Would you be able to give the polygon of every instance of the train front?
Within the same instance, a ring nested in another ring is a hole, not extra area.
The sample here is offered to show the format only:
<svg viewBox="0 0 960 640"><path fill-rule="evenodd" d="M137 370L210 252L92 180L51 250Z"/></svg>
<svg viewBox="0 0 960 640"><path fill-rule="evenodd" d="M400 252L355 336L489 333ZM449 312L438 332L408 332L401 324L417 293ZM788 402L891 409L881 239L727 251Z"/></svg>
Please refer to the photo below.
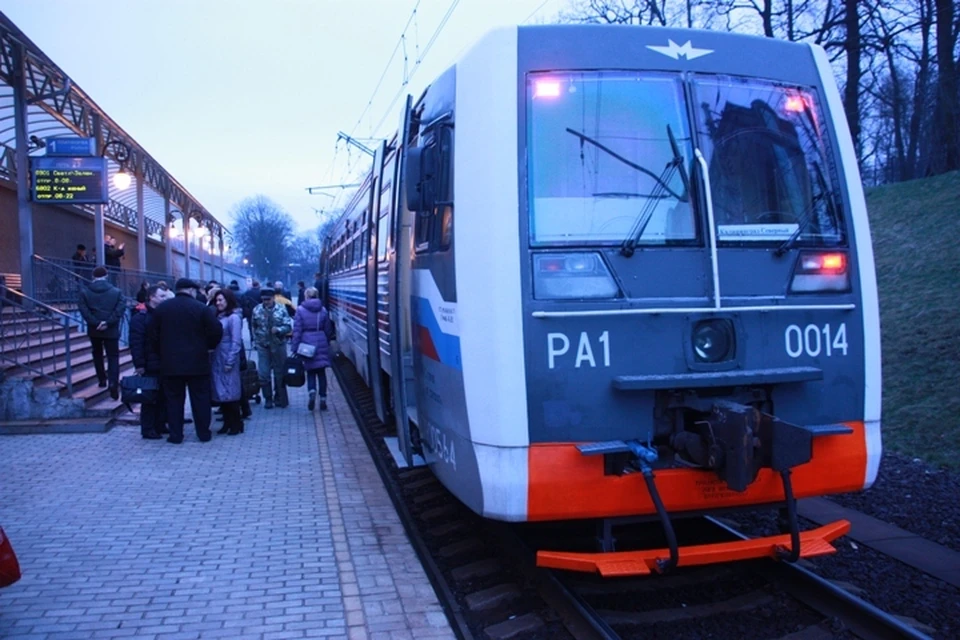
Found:
<svg viewBox="0 0 960 640"><path fill-rule="evenodd" d="M528 430L526 520L554 520L682 513L756 504L793 503L792 498L859 490L875 481L880 453L880 344L876 284L865 202L840 101L826 57L809 46L720 33L610 27L548 27L517 30L517 160L525 398Z"/></svg>

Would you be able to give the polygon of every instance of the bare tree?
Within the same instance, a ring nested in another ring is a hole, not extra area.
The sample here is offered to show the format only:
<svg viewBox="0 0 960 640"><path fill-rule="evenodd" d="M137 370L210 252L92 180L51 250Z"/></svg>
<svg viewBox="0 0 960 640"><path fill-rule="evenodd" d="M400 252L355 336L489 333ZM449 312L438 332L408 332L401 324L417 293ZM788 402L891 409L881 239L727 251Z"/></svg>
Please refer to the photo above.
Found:
<svg viewBox="0 0 960 640"><path fill-rule="evenodd" d="M300 234L291 240L287 258L288 274L292 283L302 279L312 287L314 275L319 269L321 246L315 231Z"/></svg>
<svg viewBox="0 0 960 640"><path fill-rule="evenodd" d="M259 275L268 278L282 277L287 262L289 244L293 237L293 221L290 215L266 196L258 195L245 199L233 207L231 214L234 220L233 228L237 246L251 262Z"/></svg>
<svg viewBox="0 0 960 640"><path fill-rule="evenodd" d="M934 13L933 0L919 0L917 4L918 14L918 25L920 36L920 50L915 53L911 53L911 57L916 66L916 71L914 81L912 110L909 126L909 138L907 154L908 163L903 176L905 180L912 179L920 175L921 159L927 155L921 144L921 132L925 114L925 98L929 97L931 68L931 35Z"/></svg>
<svg viewBox="0 0 960 640"><path fill-rule="evenodd" d="M933 171L938 174L949 171L960 169L960 112L958 92L957 65L954 55L960 30L960 18L956 15L954 0L936 0L936 23L938 86L937 104L935 119L940 138L940 148L934 159Z"/></svg>
<svg viewBox="0 0 960 640"><path fill-rule="evenodd" d="M813 42L825 48L841 88L844 111L855 145L857 155L868 181L871 171L878 181L901 180L960 168L960 59L956 59L960 22L957 0L701 0L570 0L570 10L560 13L560 21L606 24L630 24L721 29L795 41Z"/></svg>
<svg viewBox="0 0 960 640"><path fill-rule="evenodd" d="M668 0L572 0L569 10L560 12L559 19L563 22L577 22L603 24L626 24L666 26L667 22L665 15L665 10Z"/></svg>

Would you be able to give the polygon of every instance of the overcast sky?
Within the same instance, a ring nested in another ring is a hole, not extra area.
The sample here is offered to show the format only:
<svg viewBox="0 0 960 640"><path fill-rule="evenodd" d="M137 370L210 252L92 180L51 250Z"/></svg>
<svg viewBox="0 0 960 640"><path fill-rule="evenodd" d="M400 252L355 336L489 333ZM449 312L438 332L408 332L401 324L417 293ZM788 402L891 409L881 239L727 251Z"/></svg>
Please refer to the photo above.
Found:
<svg viewBox="0 0 960 640"><path fill-rule="evenodd" d="M306 193L306 187L349 181L348 161L355 173L362 166L363 154L341 142L335 155L336 133L341 130L365 138L383 120L378 134L384 138L399 125L401 101L386 111L402 85L404 74L403 50L398 51L361 123L357 125L418 0L0 0L1 10L216 217L229 226L229 209L244 197L263 193L287 209L302 231L318 225L314 210L330 206L331 198ZM549 20L568 5L567 0L420 0L415 19L405 31L407 65L409 72L453 4L454 10L407 87L415 96L468 45L493 26Z"/></svg>

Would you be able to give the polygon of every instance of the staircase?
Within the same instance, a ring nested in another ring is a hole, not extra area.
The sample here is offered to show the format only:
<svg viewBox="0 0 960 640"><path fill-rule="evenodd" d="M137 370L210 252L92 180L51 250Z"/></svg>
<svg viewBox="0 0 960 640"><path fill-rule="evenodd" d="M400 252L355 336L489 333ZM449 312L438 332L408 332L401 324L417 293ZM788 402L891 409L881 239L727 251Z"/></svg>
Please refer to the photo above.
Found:
<svg viewBox="0 0 960 640"><path fill-rule="evenodd" d="M99 387L93 363L92 348L86 334L86 328L75 304L48 305L28 298L20 293L7 289L0 303L0 385L5 389L16 389L19 396L12 400L12 391L7 391L6 407L0 407L0 421L28 423L40 420L83 419L95 418L109 422L126 410L118 400L110 398L108 389ZM120 377L134 373L132 358L126 339L128 319L124 318L121 324L120 361ZM17 380L31 383L17 386Z"/></svg>

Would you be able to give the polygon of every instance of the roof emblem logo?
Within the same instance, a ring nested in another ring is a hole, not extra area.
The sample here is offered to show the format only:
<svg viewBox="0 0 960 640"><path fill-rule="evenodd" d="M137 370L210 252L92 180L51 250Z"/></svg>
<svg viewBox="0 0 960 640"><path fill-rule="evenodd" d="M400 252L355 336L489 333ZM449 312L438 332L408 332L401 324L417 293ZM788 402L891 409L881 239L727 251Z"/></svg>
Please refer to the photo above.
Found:
<svg viewBox="0 0 960 640"><path fill-rule="evenodd" d="M668 46L658 46L648 45L647 48L654 51L677 60L682 57L689 61L709 54L714 52L714 50L706 49L700 49L693 47L689 40L683 45L677 45L672 39L668 39Z"/></svg>

